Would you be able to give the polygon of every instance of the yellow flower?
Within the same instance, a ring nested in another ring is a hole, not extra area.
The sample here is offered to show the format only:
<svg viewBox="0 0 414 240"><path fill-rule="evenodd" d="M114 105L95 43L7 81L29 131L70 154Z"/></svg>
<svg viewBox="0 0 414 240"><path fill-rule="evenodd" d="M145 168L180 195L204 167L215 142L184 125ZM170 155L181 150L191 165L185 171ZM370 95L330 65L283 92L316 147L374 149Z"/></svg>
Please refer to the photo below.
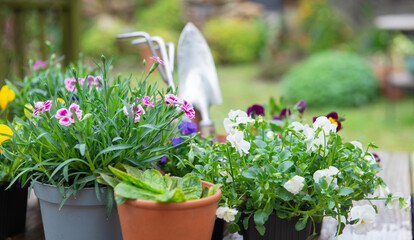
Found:
<svg viewBox="0 0 414 240"><path fill-rule="evenodd" d="M9 139L11 139L11 136L13 136L13 132L8 126L4 124L0 124L0 134L6 134L4 135L0 135L0 144ZM2 154L2 150L0 150L0 154ZM11 135L9 136L4 136L6 135Z"/></svg>
<svg viewBox="0 0 414 240"><path fill-rule="evenodd" d="M27 117L32 118L33 118L31 114L32 114L33 108L33 106L32 105L28 103L28 104L25 105L24 112ZM30 113L29 111L30 109Z"/></svg>
<svg viewBox="0 0 414 240"><path fill-rule="evenodd" d="M15 96L15 92L11 90L8 86L9 85L4 85L0 90L0 108L4 110L7 107L8 103L14 100L16 95Z"/></svg>
<svg viewBox="0 0 414 240"><path fill-rule="evenodd" d="M56 102L65 103L65 102L62 98L58 98L57 97Z"/></svg>

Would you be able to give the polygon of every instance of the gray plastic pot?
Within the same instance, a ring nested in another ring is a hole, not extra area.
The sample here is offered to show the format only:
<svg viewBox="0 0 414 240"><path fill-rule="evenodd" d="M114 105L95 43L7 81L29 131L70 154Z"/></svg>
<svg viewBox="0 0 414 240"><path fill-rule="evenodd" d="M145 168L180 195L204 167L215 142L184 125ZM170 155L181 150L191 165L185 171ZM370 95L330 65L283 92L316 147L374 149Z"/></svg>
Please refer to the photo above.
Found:
<svg viewBox="0 0 414 240"><path fill-rule="evenodd" d="M55 186L41 183L35 182L34 187L34 191L39 200L45 236L46 240L90 240L94 239L105 240L113 240L122 239L122 235L117 211L114 207L108 220L105 215L106 201L106 190L101 197L101 201L98 200L94 188L86 188L80 191L75 198L71 196L59 211L59 207L62 197Z"/></svg>

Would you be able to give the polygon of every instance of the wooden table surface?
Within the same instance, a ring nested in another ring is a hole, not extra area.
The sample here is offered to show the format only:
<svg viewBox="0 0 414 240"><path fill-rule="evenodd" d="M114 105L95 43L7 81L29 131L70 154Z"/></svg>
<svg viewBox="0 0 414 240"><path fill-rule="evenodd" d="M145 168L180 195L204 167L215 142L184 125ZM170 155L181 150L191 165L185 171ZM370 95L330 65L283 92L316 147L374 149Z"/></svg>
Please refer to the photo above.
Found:
<svg viewBox="0 0 414 240"><path fill-rule="evenodd" d="M344 240L409 240L413 239L412 234L412 230L411 211L407 212L399 209L390 210L384 206L383 202L377 201L377 205L379 214L377 214L375 223L372 230L365 235L358 235L354 233L353 226L347 226L342 235L337 239ZM383 170L379 173L386 183L392 192L402 192L404 196L409 196L412 191L414 171L412 167L414 163L414 154L402 153L398 153L380 152L381 163ZM25 232L8 238L8 240L43 240L44 237L38 202L36 198L32 192L28 202L27 220ZM319 240L328 240L335 239L336 224L336 220L332 218L324 218L322 230ZM227 236L226 239L242 239L242 236ZM359 203L363 205L367 203Z"/></svg>

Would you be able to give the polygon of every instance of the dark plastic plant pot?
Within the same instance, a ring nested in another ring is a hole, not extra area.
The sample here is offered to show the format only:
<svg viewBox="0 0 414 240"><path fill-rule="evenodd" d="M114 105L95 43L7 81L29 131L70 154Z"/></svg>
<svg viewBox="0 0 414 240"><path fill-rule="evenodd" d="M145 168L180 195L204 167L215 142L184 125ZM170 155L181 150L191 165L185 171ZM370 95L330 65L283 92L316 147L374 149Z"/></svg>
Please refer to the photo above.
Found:
<svg viewBox="0 0 414 240"><path fill-rule="evenodd" d="M0 182L0 240L5 239L13 234L25 231L26 215L28 190L26 186L22 188L19 184L14 184L9 190L5 190L9 184L8 182Z"/></svg>
<svg viewBox="0 0 414 240"><path fill-rule="evenodd" d="M213 232L211 240L221 240L223 239L224 229L225 221L222 219L216 218L214 225Z"/></svg>
<svg viewBox="0 0 414 240"><path fill-rule="evenodd" d="M86 188L77 193L76 199L72 196L67 200L60 210L59 207L62 197L55 186L36 182L34 185L34 191L39 200L40 205L45 238L52 240L56 239L63 240L90 240L94 239L105 240L122 240L122 235L117 210L113 207L110 217L106 219L106 192L101 195L101 201L98 200L94 188Z"/></svg>
<svg viewBox="0 0 414 240"><path fill-rule="evenodd" d="M296 232L295 225L299 219L299 217L292 218L289 222L287 219L282 219L278 217L274 212L269 217L268 221L265 223L266 231L262 237L256 229L253 217L250 217L249 222L248 229L243 231L243 240L285 240L283 239L290 240L306 240L311 234L311 221L309 221L305 229Z"/></svg>

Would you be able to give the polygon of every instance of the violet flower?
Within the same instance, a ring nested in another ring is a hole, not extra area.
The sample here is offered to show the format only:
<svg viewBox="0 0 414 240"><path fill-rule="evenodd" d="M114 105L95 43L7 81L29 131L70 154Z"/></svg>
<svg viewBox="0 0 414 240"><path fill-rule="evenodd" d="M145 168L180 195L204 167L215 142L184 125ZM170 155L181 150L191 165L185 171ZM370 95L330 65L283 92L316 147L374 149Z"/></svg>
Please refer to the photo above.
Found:
<svg viewBox="0 0 414 240"><path fill-rule="evenodd" d="M247 111L247 115L253 117L253 118L260 115L263 116L265 116L265 110L263 106L261 105L255 104L253 105L249 107L248 107Z"/></svg>
<svg viewBox="0 0 414 240"><path fill-rule="evenodd" d="M35 70L39 69L43 69L47 68L48 62L49 61L35 60L37 61L33 64L32 69Z"/></svg>
<svg viewBox="0 0 414 240"><path fill-rule="evenodd" d="M160 166L165 164L168 160L168 157L164 155L164 156L161 157L161 161L160 159L158 163Z"/></svg>
<svg viewBox="0 0 414 240"><path fill-rule="evenodd" d="M149 58L157 62L162 65L165 65L163 61L157 56L153 56Z"/></svg>
<svg viewBox="0 0 414 240"><path fill-rule="evenodd" d="M282 109L279 115L275 115L271 118L274 120L281 120L287 117L291 116L291 110L289 108L285 108L283 109Z"/></svg>
<svg viewBox="0 0 414 240"><path fill-rule="evenodd" d="M306 101L300 100L296 103L296 105L295 106L299 112L300 113L302 114L306 108L307 104Z"/></svg>
<svg viewBox="0 0 414 240"><path fill-rule="evenodd" d="M172 138L171 141L172 146L175 146L181 144L183 140L181 137L175 137L177 138Z"/></svg>
<svg viewBox="0 0 414 240"><path fill-rule="evenodd" d="M343 116L340 120L337 112L332 112L326 115L326 116L331 123L337 125L337 127L336 132L337 132L342 129L342 126L341 121L345 120L345 119ZM315 117L313 117L313 122L317 121L316 120L319 116Z"/></svg>
<svg viewBox="0 0 414 240"><path fill-rule="evenodd" d="M181 134L184 135L189 135L196 132L197 130L197 124L189 121L183 121L183 122L179 124L178 129L180 129Z"/></svg>

